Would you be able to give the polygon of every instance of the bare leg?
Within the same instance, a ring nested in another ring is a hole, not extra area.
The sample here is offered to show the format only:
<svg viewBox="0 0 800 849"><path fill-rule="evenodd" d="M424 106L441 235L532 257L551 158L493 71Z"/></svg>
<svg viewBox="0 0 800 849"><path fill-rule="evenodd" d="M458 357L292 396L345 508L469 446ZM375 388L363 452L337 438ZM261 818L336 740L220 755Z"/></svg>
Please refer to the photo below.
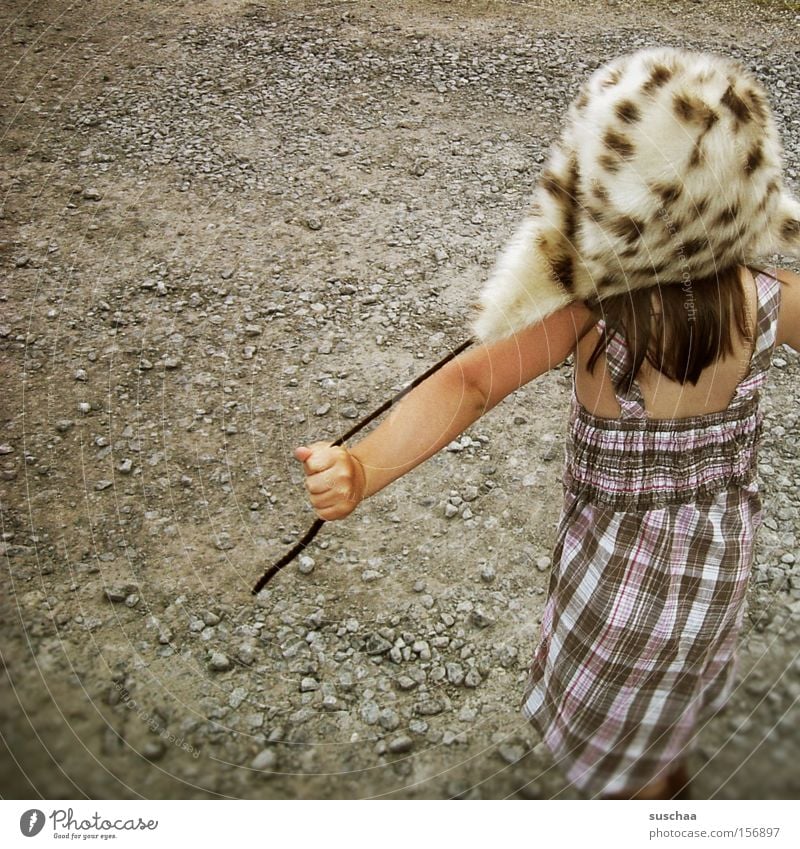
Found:
<svg viewBox="0 0 800 849"><path fill-rule="evenodd" d="M689 772L685 764L681 762L670 774L670 786L669 790L671 798L680 799L691 799L691 789Z"/></svg>
<svg viewBox="0 0 800 849"><path fill-rule="evenodd" d="M635 791L623 793L603 795L603 799L642 799L663 800L675 798L688 798L688 773L684 764L680 763L666 776L656 780Z"/></svg>

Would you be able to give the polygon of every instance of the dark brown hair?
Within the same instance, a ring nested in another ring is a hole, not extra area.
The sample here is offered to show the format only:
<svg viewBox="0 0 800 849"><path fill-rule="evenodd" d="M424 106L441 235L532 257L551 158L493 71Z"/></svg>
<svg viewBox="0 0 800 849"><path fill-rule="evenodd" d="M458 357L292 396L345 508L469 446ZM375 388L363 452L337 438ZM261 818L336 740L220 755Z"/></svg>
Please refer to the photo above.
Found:
<svg viewBox="0 0 800 849"><path fill-rule="evenodd" d="M656 369L672 380L695 385L704 369L717 360L735 352L730 332L732 315L742 337L749 340L746 302L739 276L739 267L735 265L705 278L633 290L599 300L591 299L585 301L595 320L605 319L605 328L587 364L589 371L593 372L598 359L615 334L623 336L632 355L632 362L617 384L617 390L628 392L645 358ZM660 304L660 316L653 308L653 294Z"/></svg>

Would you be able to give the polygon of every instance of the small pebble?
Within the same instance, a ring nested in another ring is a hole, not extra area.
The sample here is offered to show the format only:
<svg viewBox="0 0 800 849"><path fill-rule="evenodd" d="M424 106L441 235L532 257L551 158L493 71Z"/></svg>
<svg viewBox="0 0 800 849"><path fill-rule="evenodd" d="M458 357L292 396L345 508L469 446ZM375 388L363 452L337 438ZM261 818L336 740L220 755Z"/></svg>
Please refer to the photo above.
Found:
<svg viewBox="0 0 800 849"><path fill-rule="evenodd" d="M365 650L367 654L372 656L386 653L392 648L392 644L388 640L377 634L372 634L367 637L365 644Z"/></svg>
<svg viewBox="0 0 800 849"><path fill-rule="evenodd" d="M213 651L207 664L212 671L226 671L230 669L232 665L230 659L224 653L217 651Z"/></svg>
<svg viewBox="0 0 800 849"><path fill-rule="evenodd" d="M481 610L477 609L470 614L470 620L472 624L481 629L486 628L493 624L493 620Z"/></svg>
<svg viewBox="0 0 800 849"><path fill-rule="evenodd" d="M388 731L396 730L400 724L400 718L398 713L394 710L390 708L385 708L380 712L379 723L381 727Z"/></svg>
<svg viewBox="0 0 800 849"><path fill-rule="evenodd" d="M510 742L506 742L499 745L497 750L499 755L506 763L511 764L515 763L523 758L526 754L526 750L524 746L518 743Z"/></svg>
<svg viewBox="0 0 800 849"><path fill-rule="evenodd" d="M420 716L431 716L440 714L444 709L443 703L436 699L430 699L420 702L415 705L415 713Z"/></svg>
<svg viewBox="0 0 800 849"><path fill-rule="evenodd" d="M480 575L482 581L486 583L491 583L495 580L496 576L496 571L493 565L487 564L482 567Z"/></svg>
<svg viewBox="0 0 800 849"><path fill-rule="evenodd" d="M388 746L388 750L393 754L403 754L409 752L414 747L413 739L407 735L401 735L389 741Z"/></svg>
<svg viewBox="0 0 800 849"><path fill-rule="evenodd" d="M252 665L255 659L255 650L253 646L248 644L242 644L237 650L237 659L243 664L248 666Z"/></svg>
<svg viewBox="0 0 800 849"><path fill-rule="evenodd" d="M462 665L455 663L446 663L445 667L448 681L455 686L461 685L465 679L465 675Z"/></svg>
<svg viewBox="0 0 800 849"><path fill-rule="evenodd" d="M154 761L160 760L164 755L166 751L166 748L162 740L153 740L148 742L143 746L142 753L147 760Z"/></svg>
<svg viewBox="0 0 800 849"><path fill-rule="evenodd" d="M137 591L138 587L133 584L125 584L123 585L109 586L104 589L104 595L107 600L113 603L124 603L129 596Z"/></svg>
<svg viewBox="0 0 800 849"><path fill-rule="evenodd" d="M467 674L464 680L464 685L469 688L477 688L482 682L482 678L477 669L471 669Z"/></svg>
<svg viewBox="0 0 800 849"><path fill-rule="evenodd" d="M254 770L270 772L274 770L277 762L277 757L275 753L272 749L265 749L252 759L250 766Z"/></svg>
<svg viewBox="0 0 800 849"><path fill-rule="evenodd" d="M234 549L235 544L227 533L220 533L215 540L215 546L218 550L223 551Z"/></svg>
<svg viewBox="0 0 800 849"><path fill-rule="evenodd" d="M363 722L368 725L374 725L378 723L380 718L380 710L377 704L373 701L367 701L361 706L360 715Z"/></svg>

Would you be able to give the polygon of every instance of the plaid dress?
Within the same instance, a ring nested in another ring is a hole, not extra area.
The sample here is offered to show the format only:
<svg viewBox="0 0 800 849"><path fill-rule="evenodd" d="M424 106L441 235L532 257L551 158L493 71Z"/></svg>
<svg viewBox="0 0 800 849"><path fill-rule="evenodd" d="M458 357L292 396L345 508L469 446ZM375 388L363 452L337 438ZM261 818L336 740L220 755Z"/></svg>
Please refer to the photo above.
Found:
<svg viewBox="0 0 800 849"><path fill-rule="evenodd" d="M564 503L558 525L548 597L542 621L540 642L534 653L522 708L573 785L587 794L630 792L668 773L671 762L693 749L695 731L726 703L734 683L736 641L742 621L756 533L762 521L762 506L755 477L757 448L763 422L758 400L771 363L780 297L780 282L765 273L756 276L758 301L756 341L747 376L741 381L726 411L678 419L650 419L637 383L625 397L617 395L623 416L612 420L593 416L578 401L573 388L564 477ZM624 370L628 347L615 335L605 356L615 385Z"/></svg>

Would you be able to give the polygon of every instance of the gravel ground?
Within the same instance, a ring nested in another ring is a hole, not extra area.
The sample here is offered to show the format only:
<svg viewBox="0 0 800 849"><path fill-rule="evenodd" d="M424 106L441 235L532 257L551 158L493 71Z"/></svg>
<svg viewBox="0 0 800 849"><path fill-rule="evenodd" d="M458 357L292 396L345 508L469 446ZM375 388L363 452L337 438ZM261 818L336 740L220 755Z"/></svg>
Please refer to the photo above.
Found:
<svg viewBox="0 0 800 849"><path fill-rule="evenodd" d="M333 527L255 599L251 585L313 519L291 451L296 444L336 436L467 336L468 311L497 251L520 217L564 108L589 70L616 54L660 42L733 53L764 79L785 141L789 179L798 189L797 3L491 2L75 2L43 1L0 11L2 58L0 169L0 353L4 382L0 438L0 509L3 561L0 791L4 797L577 798L517 708L548 584L571 370L569 363L519 391L430 462ZM766 418L759 468L766 511L741 643L740 682L727 712L707 725L692 764L698 798L799 798L800 590L799 357L779 348L763 402Z"/></svg>

